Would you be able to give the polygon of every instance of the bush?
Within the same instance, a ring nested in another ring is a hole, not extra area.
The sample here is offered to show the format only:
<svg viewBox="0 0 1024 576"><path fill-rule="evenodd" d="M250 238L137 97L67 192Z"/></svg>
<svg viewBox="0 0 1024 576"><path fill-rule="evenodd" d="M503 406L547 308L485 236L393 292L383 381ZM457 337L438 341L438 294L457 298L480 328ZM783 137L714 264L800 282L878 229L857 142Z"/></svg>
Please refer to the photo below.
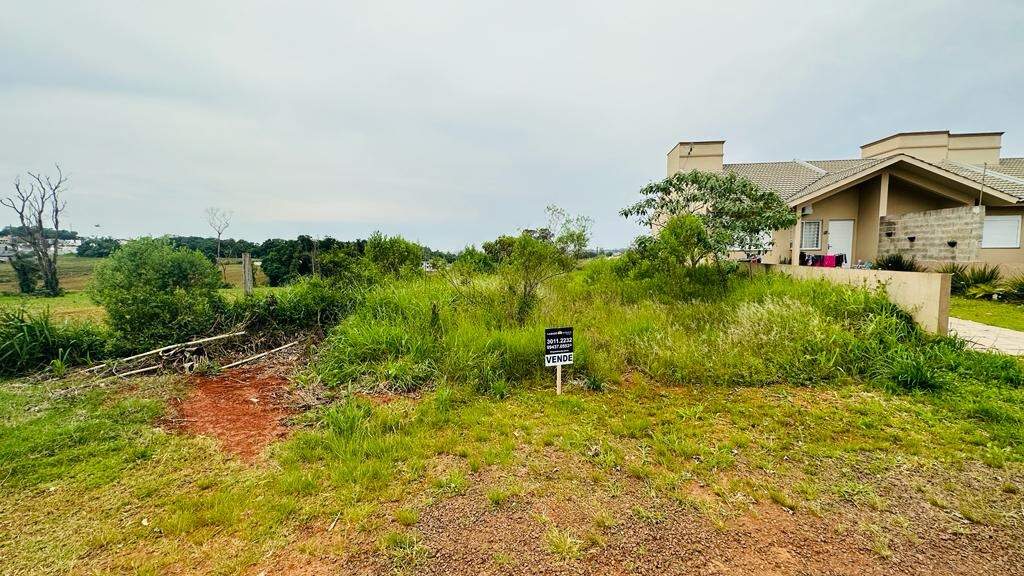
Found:
<svg viewBox="0 0 1024 576"><path fill-rule="evenodd" d="M1024 301L1024 275L1019 275L1013 278L1012 278L1005 283L1005 295L1007 299L1017 301Z"/></svg>
<svg viewBox="0 0 1024 576"><path fill-rule="evenodd" d="M367 241L365 247L365 256L369 262L373 264L382 275L397 277L420 273L424 255L424 248L399 236L388 237L376 231Z"/></svg>
<svg viewBox="0 0 1024 576"><path fill-rule="evenodd" d="M964 281L967 288L983 285L996 286L1001 282L1002 275L998 266L993 265L984 264L980 266L973 266L965 272Z"/></svg>
<svg viewBox="0 0 1024 576"><path fill-rule="evenodd" d="M967 275L967 266L963 264L951 263L946 263L936 271L951 275L951 294L963 294L966 290L968 286L966 275Z"/></svg>
<svg viewBox="0 0 1024 576"><path fill-rule="evenodd" d="M896 253L878 257L875 263L876 268L882 270L896 271L919 272L924 271L924 268L918 264L915 258Z"/></svg>
<svg viewBox="0 0 1024 576"><path fill-rule="evenodd" d="M503 260L499 270L503 292L501 302L506 318L520 327L524 326L527 320L536 308L540 300L539 289L544 282L570 269L574 261L554 244L537 238L525 232L517 238L510 254Z"/></svg>
<svg viewBox="0 0 1024 576"><path fill-rule="evenodd" d="M308 274L312 271L310 259L302 259L302 249L299 242L295 240L270 239L264 242L260 247L262 254L260 261L260 267L266 276L271 286L280 286L303 274Z"/></svg>
<svg viewBox="0 0 1024 576"><path fill-rule="evenodd" d="M107 333L100 327L90 323L67 322L53 323L48 311L31 313L22 308L0 308L0 376L12 376L42 369L54 362L64 366L85 362L104 357L106 353Z"/></svg>
<svg viewBox="0 0 1024 576"><path fill-rule="evenodd" d="M990 283L972 284L967 288L964 294L969 297L977 299L996 300L1000 298L1006 290L1000 285Z"/></svg>
<svg viewBox="0 0 1024 576"><path fill-rule="evenodd" d="M81 257L101 258L109 256L120 247L120 243L116 239L107 237L105 238L88 238L83 240L76 250L76 254Z"/></svg>
<svg viewBox="0 0 1024 576"><path fill-rule="evenodd" d="M220 273L216 266L200 253L186 248L175 249L164 239L142 238L127 243L96 267L94 278L89 290L94 300L106 309L110 325L127 345L134 349L143 349L186 340L209 332L214 326L225 305L217 290L221 283Z"/></svg>
<svg viewBox="0 0 1024 576"><path fill-rule="evenodd" d="M474 246L468 246L459 253L452 265L458 275L464 277L468 277L478 273L489 273L494 271L496 263L486 252L479 250Z"/></svg>
<svg viewBox="0 0 1024 576"><path fill-rule="evenodd" d="M344 249L335 249L326 252L318 257L318 269L321 276L329 279L338 284L359 287L373 283L374 271L367 261L358 254Z"/></svg>
<svg viewBox="0 0 1024 576"><path fill-rule="evenodd" d="M314 276L301 278L283 289L273 292L257 292L234 301L228 305L227 318L229 324L244 326L247 330L279 335L293 335L297 331L329 328L349 314L362 297L365 288L361 285L345 284L333 280Z"/></svg>
<svg viewBox="0 0 1024 576"><path fill-rule="evenodd" d="M34 256L23 253L18 253L9 261L16 275L19 287L19 292L23 294L31 294L35 291L41 278L41 272L38 262Z"/></svg>

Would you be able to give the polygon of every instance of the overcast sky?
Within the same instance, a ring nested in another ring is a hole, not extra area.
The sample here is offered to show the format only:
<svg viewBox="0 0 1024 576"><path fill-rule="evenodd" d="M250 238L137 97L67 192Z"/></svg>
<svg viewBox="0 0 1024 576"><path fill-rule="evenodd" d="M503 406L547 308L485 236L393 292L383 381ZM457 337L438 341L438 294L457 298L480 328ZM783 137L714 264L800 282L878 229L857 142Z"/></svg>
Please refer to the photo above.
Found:
<svg viewBox="0 0 1024 576"><path fill-rule="evenodd" d="M1004 131L1003 156L1024 156L1024 2L942 2L747 3L703 2L442 2L183 2L62 2L1 0L0 10L0 193L6 195L16 174L60 164L73 176L68 219L82 233L121 236L209 233L202 214L208 205L235 210L228 236L258 240L307 234L354 238L379 230L450 250L545 222L544 207L552 202L595 219L594 246L624 246L641 230L616 214L648 180L664 178L666 152L680 139L726 139L726 162L857 157L860 144L902 130Z"/></svg>

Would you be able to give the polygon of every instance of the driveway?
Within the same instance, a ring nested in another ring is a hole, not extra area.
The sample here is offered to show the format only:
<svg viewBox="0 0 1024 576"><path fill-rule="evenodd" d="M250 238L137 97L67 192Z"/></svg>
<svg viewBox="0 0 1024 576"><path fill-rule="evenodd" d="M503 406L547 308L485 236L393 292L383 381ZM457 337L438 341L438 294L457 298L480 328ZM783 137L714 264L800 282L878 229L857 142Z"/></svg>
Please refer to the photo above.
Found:
<svg viewBox="0 0 1024 576"><path fill-rule="evenodd" d="M989 325L953 317L949 317L949 331L970 342L970 347L981 350L994 350L1013 355L1024 355L1024 332Z"/></svg>

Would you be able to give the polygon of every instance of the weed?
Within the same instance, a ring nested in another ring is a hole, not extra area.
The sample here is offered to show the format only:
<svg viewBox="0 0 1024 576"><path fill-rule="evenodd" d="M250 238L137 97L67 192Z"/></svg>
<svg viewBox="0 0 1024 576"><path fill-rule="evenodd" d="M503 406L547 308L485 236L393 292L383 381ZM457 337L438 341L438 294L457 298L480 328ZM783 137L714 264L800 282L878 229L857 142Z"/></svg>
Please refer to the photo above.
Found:
<svg viewBox="0 0 1024 576"><path fill-rule="evenodd" d="M421 543L420 539L415 533L390 531L381 539L380 548L390 555L396 568L402 568L415 566L425 560L429 553L429 549Z"/></svg>
<svg viewBox="0 0 1024 576"><path fill-rule="evenodd" d="M791 511L796 511L799 505L787 494L781 490L777 489L769 489L769 498L775 503Z"/></svg>
<svg viewBox="0 0 1024 576"><path fill-rule="evenodd" d="M487 493L487 498L490 504L495 507L499 507L505 504L509 499L522 493L522 489L517 485L506 485L504 486L491 488Z"/></svg>
<svg viewBox="0 0 1024 576"><path fill-rule="evenodd" d="M582 554L584 545L582 541L577 538L567 529L562 530L552 524L546 531L544 537L545 543L549 552L565 560L571 560L579 558Z"/></svg>
<svg viewBox="0 0 1024 576"><path fill-rule="evenodd" d="M410 508L400 508L395 513L395 519L400 525L408 527L417 524L419 520L419 513L417 510Z"/></svg>
<svg viewBox="0 0 1024 576"><path fill-rule="evenodd" d="M860 527L861 531L865 533L868 537L870 542L868 547L880 557L884 559L888 559L892 557L892 552L889 542L889 538L884 530L880 526L873 524L867 524Z"/></svg>
<svg viewBox="0 0 1024 576"><path fill-rule="evenodd" d="M465 474L459 470L454 470L445 475L434 480L433 485L434 489L441 494L446 495L457 495L463 493L467 487L467 482Z"/></svg>
<svg viewBox="0 0 1024 576"><path fill-rule="evenodd" d="M593 522L596 527L603 530L606 530L616 525L617 521L609 511L601 510L594 518Z"/></svg>

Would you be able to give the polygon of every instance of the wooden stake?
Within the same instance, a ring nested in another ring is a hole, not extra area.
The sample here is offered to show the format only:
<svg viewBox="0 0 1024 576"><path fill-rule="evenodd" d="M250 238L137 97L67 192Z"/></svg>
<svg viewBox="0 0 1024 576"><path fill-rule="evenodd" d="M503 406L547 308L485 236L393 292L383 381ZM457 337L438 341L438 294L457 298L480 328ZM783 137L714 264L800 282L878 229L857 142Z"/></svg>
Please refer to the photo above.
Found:
<svg viewBox="0 0 1024 576"><path fill-rule="evenodd" d="M561 395L562 381L562 373L561 364L556 366L556 391L557 395Z"/></svg>
<svg viewBox="0 0 1024 576"><path fill-rule="evenodd" d="M242 271L243 289L245 295L251 295L253 291L253 273L252 262L250 253L246 252L242 254Z"/></svg>

